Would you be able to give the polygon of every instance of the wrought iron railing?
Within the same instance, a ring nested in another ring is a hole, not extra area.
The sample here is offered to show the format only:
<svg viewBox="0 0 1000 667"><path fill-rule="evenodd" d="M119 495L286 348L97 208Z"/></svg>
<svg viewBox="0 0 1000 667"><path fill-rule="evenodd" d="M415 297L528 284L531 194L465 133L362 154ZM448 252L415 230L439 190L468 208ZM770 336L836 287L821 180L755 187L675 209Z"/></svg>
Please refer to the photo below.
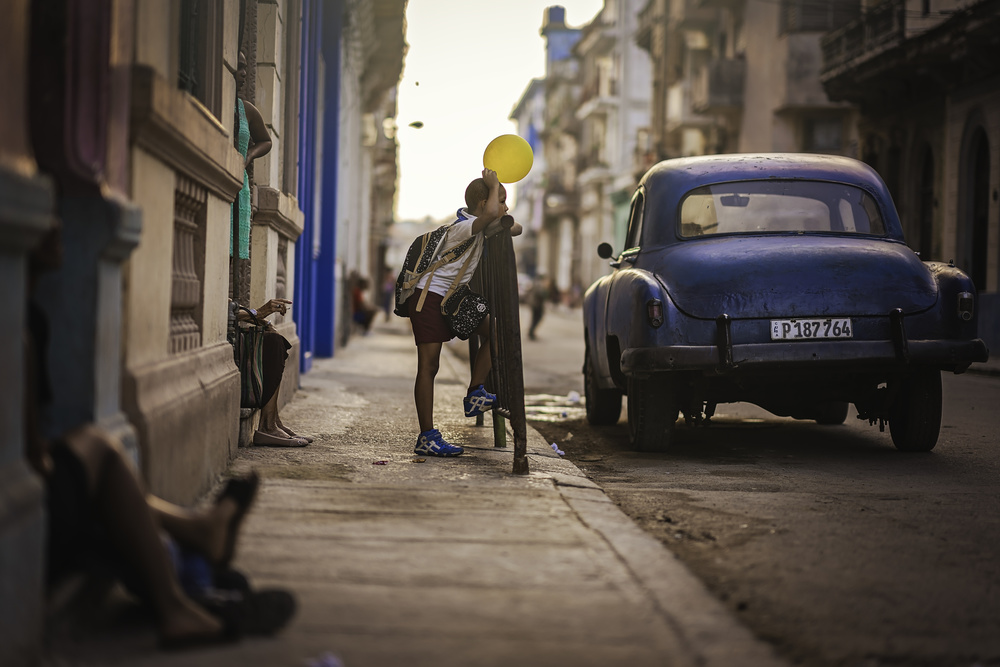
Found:
<svg viewBox="0 0 1000 667"><path fill-rule="evenodd" d="M822 75L828 76L834 71L882 53L886 48L898 44L905 38L907 30L905 0L892 0L876 5L851 21L837 23L832 31L821 37L821 47L823 55Z"/></svg>
<svg viewBox="0 0 1000 667"><path fill-rule="evenodd" d="M506 447L506 427L503 419L510 420L514 441L513 474L525 474L529 473L526 446L526 425L516 263L510 232L505 230L485 240L482 258L470 288L484 295L489 303L492 317L491 340L492 367L488 383L489 390L498 396L493 412L494 440L495 447ZM478 347L475 335L470 340L470 364L474 363ZM476 422L482 426L482 416Z"/></svg>

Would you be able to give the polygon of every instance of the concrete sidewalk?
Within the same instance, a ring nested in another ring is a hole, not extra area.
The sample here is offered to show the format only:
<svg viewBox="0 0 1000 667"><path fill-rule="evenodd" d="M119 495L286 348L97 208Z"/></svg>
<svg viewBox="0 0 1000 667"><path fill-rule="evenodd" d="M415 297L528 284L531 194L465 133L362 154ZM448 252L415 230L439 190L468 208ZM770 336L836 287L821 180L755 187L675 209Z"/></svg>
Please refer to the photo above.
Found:
<svg viewBox="0 0 1000 667"><path fill-rule="evenodd" d="M418 459L411 452L418 432L411 393L416 354L406 322L395 319L365 338L355 338L333 359L317 361L294 399L282 412L283 420L295 430L317 436L312 446L300 449L246 448L232 465L234 473L256 468L265 479L257 504L246 523L236 563L260 587L276 586L293 590L300 604L296 619L276 638L248 639L235 645L173 655L154 652L152 632L92 664L179 666L304 666L328 653L346 667L406 666L534 665L701 665L722 667L783 664L767 645L754 639L659 542L645 534L570 462L559 458L529 426L530 476L512 476L512 436L506 449L494 449L490 418L478 429L460 411L469 371L451 352L444 353L435 396L436 425L450 441L465 445L467 454L455 459Z"/></svg>

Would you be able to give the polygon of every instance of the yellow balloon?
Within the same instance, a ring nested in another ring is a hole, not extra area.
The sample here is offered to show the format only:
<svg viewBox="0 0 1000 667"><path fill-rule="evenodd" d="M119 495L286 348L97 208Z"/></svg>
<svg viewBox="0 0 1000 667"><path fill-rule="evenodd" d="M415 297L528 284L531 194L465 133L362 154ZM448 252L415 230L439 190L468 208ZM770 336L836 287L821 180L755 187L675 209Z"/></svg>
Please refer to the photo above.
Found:
<svg viewBox="0 0 1000 667"><path fill-rule="evenodd" d="M513 183L521 180L528 174L533 163L533 155L531 147L526 140L515 134L504 134L491 141L484 152L483 161L484 167L496 171L500 183Z"/></svg>

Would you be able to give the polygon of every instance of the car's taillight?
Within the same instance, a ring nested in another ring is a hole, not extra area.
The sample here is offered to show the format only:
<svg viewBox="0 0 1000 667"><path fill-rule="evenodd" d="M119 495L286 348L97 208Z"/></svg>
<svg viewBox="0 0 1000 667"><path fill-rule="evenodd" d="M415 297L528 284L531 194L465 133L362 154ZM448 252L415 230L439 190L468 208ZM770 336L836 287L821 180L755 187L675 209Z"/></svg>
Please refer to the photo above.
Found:
<svg viewBox="0 0 1000 667"><path fill-rule="evenodd" d="M661 301L657 299L652 299L647 302L647 315L650 325L657 328L663 324L663 310Z"/></svg>
<svg viewBox="0 0 1000 667"><path fill-rule="evenodd" d="M972 319L974 308L974 295L969 292L962 292L958 294L958 314L961 319L965 321L968 321Z"/></svg>

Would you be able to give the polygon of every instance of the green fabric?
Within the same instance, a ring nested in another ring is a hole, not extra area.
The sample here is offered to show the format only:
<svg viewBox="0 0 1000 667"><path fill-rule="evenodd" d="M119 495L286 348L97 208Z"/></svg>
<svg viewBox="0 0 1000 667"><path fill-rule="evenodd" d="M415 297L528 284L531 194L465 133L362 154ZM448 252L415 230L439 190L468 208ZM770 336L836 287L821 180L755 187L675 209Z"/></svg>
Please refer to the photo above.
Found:
<svg viewBox="0 0 1000 667"><path fill-rule="evenodd" d="M251 205L251 201L248 175L244 169L243 178L243 185L234 203L231 207L231 215L234 219L238 214L239 244L239 259L249 259L249 248ZM236 142L236 147L241 155L245 159L248 151L250 136L243 100L237 98L237 107L238 124ZM233 255L233 238L231 229L230 248L230 255Z"/></svg>

